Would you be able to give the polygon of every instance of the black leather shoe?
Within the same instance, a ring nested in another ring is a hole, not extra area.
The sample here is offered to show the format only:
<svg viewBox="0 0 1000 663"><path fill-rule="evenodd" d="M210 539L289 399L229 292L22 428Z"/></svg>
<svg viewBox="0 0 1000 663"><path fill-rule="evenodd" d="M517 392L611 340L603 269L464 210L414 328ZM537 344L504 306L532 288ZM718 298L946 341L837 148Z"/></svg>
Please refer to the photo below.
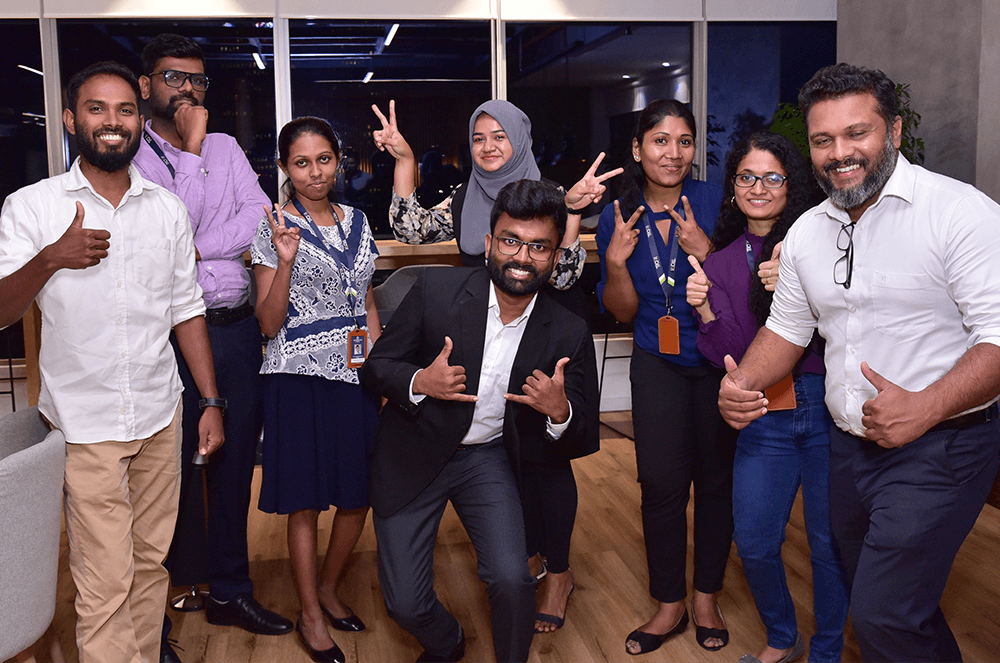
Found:
<svg viewBox="0 0 1000 663"><path fill-rule="evenodd" d="M172 627L172 623L167 615L165 617L161 636L160 659L160 663L183 663L174 649L175 646L182 650L177 643L177 641L168 637Z"/></svg>
<svg viewBox="0 0 1000 663"><path fill-rule="evenodd" d="M301 616L295 627L300 639L310 656L312 660L318 663L345 663L345 655L336 643L332 647L325 650L318 650L312 647L306 638L302 630Z"/></svg>
<svg viewBox="0 0 1000 663"><path fill-rule="evenodd" d="M351 610L351 615L346 618L337 618L320 603L320 608L331 624L337 630L347 632L360 632L366 630L366 625L348 606L348 610Z"/></svg>
<svg viewBox="0 0 1000 663"><path fill-rule="evenodd" d="M233 625L238 626L252 633L264 635L278 635L290 632L294 626L289 620L265 608L248 593L243 593L225 603L220 602L209 596L207 603L206 617L209 623L215 625Z"/></svg>
<svg viewBox="0 0 1000 663"><path fill-rule="evenodd" d="M464 657L466 644L466 639L463 630L460 634L460 641L453 651L448 654L443 656L431 654L425 650L416 660L416 663L456 663Z"/></svg>

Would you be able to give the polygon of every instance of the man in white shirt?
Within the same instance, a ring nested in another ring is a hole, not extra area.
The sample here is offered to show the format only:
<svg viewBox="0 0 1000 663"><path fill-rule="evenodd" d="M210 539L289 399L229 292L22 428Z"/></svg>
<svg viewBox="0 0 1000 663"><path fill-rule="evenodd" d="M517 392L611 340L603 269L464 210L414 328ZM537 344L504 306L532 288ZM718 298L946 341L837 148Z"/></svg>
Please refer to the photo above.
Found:
<svg viewBox="0 0 1000 663"><path fill-rule="evenodd" d="M1000 465L1000 427L996 405L1000 382L1000 206L972 187L911 164L898 154L902 130L893 83L882 72L841 64L821 69L800 91L815 175L830 199L798 218L783 243L777 288L768 324L759 333L738 367L727 357L728 374L721 384L720 407L726 420L739 429L767 411L761 390L789 372L816 328L826 340L827 403L836 424L831 431L831 520L851 584L852 621L864 661L961 661L961 653L938 605L954 558L980 512Z"/></svg>
<svg viewBox="0 0 1000 663"><path fill-rule="evenodd" d="M476 548L481 578L488 586L492 617L493 643L497 661L526 661L533 633L535 579L528 570L523 519L516 478L521 448L548 445L562 448L583 442L597 427L597 382L592 340L584 322L541 291L556 261L567 213L561 192L547 184L522 179L501 189L491 214L491 233L486 236L487 269L431 269L421 276L391 318L364 367L363 384L389 399L380 416L372 460L370 494L377 540L381 586L389 614L425 647L418 661L457 661L464 655L465 639L461 626L433 591L433 552L440 519L450 499Z"/></svg>
<svg viewBox="0 0 1000 663"><path fill-rule="evenodd" d="M42 313L42 341L39 362L42 384L38 407L50 424L63 431L68 442L65 485L70 567L76 587L77 641L81 663L136 663L158 660L163 610L169 577L163 565L176 521L180 473L180 382L168 336L172 327L204 395L199 452L207 456L223 443L222 400L217 393L201 293L195 278L194 246L185 208L176 196L143 179L130 163L138 148L142 123L138 110L139 86L134 74L120 63L102 62L82 70L68 82L64 124L77 143L81 155L68 172L25 187L6 198L0 222L0 327L14 323L36 300Z"/></svg>

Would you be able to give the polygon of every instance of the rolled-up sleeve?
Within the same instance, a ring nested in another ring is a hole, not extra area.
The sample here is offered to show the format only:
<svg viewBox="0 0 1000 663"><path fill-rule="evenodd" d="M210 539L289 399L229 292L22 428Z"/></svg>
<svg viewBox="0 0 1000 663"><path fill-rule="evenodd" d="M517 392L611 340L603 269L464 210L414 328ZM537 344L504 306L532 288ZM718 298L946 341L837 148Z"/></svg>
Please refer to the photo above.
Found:
<svg viewBox="0 0 1000 663"><path fill-rule="evenodd" d="M817 319L810 306L798 275L799 265L796 259L795 225L783 240L779 268L779 277L766 327L787 341L801 347L808 347L817 326Z"/></svg>
<svg viewBox="0 0 1000 663"><path fill-rule="evenodd" d="M204 314L206 309L201 288L198 284L193 234L186 210L178 200L173 212L176 242L173 284L170 309L171 313L171 327L187 320Z"/></svg>
<svg viewBox="0 0 1000 663"><path fill-rule="evenodd" d="M948 288L961 313L964 326L970 330L969 347L983 342L1000 346L1000 206L982 196L967 196L958 201L950 218L942 223L947 232L946 249L943 259Z"/></svg>

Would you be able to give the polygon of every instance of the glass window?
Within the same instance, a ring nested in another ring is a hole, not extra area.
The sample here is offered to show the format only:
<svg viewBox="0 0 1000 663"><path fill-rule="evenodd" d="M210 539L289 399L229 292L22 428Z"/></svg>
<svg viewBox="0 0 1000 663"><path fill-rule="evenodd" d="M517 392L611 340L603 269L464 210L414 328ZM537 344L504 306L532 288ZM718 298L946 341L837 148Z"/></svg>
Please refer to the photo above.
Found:
<svg viewBox="0 0 1000 663"><path fill-rule="evenodd" d="M346 173L340 178L338 195L345 203L359 206L367 215L376 238L392 238L388 220L394 161L389 154L375 150L371 133L382 126L370 107L374 103L388 116L388 100L395 99L399 129L414 151L424 176L418 183L418 195L425 206L436 204L471 172L467 122L473 110L491 95L490 25L488 21L399 21L292 20L289 25L291 58L293 116L314 115L328 120L344 143Z"/></svg>
<svg viewBox="0 0 1000 663"><path fill-rule="evenodd" d="M157 34L168 32L190 37L200 44L205 53L205 69L211 81L204 105L209 109L209 131L225 133L235 137L246 153L251 164L260 177L263 190L273 199L277 199L277 168L275 162L275 103L273 57L273 25L270 19L233 19L228 21L214 20L167 21L157 20L59 20L58 25L59 52L62 79L65 84L74 73L92 63L104 60L116 60L142 75L140 58L143 47Z"/></svg>
<svg viewBox="0 0 1000 663"><path fill-rule="evenodd" d="M708 121L707 180L722 184L726 155L742 137L754 131L767 128L780 103L797 104L798 90L819 68L836 63L836 21L817 21L813 22L797 22L711 23L708 27Z"/></svg>

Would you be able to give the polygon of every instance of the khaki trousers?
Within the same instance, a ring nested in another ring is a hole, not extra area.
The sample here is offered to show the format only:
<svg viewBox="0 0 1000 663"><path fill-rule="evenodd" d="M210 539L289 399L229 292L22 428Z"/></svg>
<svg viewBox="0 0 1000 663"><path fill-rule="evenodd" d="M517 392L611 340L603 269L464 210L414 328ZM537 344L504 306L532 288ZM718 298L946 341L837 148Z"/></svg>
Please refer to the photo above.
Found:
<svg viewBox="0 0 1000 663"><path fill-rule="evenodd" d="M65 511L72 577L76 585L77 639L80 663L157 663L169 578L163 565L172 537L177 516L181 469L181 409L179 404L171 424L149 438L125 442L109 441L92 444L66 444Z"/></svg>

